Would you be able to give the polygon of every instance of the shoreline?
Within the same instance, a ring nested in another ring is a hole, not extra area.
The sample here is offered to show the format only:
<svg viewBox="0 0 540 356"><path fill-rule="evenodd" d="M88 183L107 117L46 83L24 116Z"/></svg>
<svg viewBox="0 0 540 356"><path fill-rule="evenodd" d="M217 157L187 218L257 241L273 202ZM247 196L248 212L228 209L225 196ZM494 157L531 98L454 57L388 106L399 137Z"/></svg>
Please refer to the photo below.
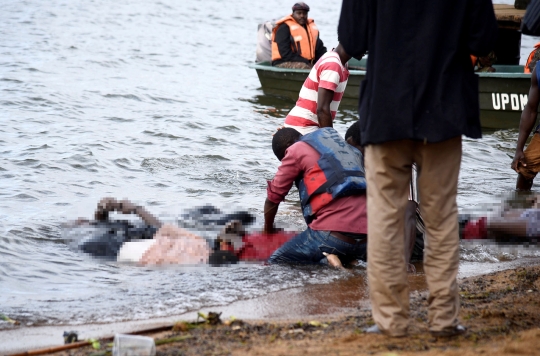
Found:
<svg viewBox="0 0 540 356"><path fill-rule="evenodd" d="M327 322L353 316L364 315L369 308L363 275L354 275L350 278L340 279L329 284L311 285L274 292L257 298L237 301L225 306L213 306L202 309L203 312L213 311L222 312L221 319L226 320L232 317L252 323L281 323L316 320L323 320ZM109 337L117 333L126 333L170 325L180 320L195 320L198 312L190 312L161 318L103 324L26 326L16 327L0 331L0 354L12 353L63 345L63 331L78 331L80 340ZM461 262L460 267L459 282L461 287L464 282L472 278L510 271L515 271L521 268L540 268L540 258L528 258L494 264L489 268L485 263ZM408 276L411 293L411 313L415 313L413 300L425 298L426 292L425 278L420 268L417 268L419 273ZM465 301L462 297L462 306Z"/></svg>

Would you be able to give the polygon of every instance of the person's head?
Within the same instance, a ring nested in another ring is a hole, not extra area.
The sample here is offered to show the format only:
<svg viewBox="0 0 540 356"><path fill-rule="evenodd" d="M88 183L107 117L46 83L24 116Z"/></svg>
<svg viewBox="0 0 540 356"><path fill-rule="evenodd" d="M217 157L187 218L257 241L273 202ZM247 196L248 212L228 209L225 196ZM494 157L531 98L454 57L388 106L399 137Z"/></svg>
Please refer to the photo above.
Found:
<svg viewBox="0 0 540 356"><path fill-rule="evenodd" d="M292 16L295 20L297 22L302 26L305 26L307 22L308 17L308 13L310 9L308 5L306 3L302 2L298 2L293 5L292 10Z"/></svg>
<svg viewBox="0 0 540 356"><path fill-rule="evenodd" d="M355 147L361 151L363 153L364 153L364 149L361 145L361 140L360 127L359 120L358 120L350 126L346 132L345 136L345 140L351 145Z"/></svg>
<svg viewBox="0 0 540 356"><path fill-rule="evenodd" d="M286 149L298 141L302 135L299 132L292 128L283 128L278 130L273 137L272 142L272 148L274 153L280 162L284 158Z"/></svg>

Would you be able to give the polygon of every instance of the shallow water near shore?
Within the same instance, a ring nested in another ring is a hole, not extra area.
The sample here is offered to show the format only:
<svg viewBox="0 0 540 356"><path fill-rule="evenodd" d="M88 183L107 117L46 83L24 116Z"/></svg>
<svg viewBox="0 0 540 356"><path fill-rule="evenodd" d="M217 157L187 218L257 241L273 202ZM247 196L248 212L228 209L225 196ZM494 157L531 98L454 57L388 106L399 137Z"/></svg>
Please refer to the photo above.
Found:
<svg viewBox="0 0 540 356"><path fill-rule="evenodd" d="M141 1L51 1L44 3L33 0L5 3L0 18L0 243L0 312L27 325L98 323L161 317L257 297L285 289L347 280L347 275L325 268L292 268L280 266L242 265L226 268L142 268L95 260L69 249L62 239L61 224L81 216L91 216L98 200L103 196L128 197L166 220L174 220L185 209L210 203L224 210L247 209L261 219L267 179L271 179L278 164L270 149L271 135L294 103L263 95L256 73L246 66L255 59L256 23L288 13L291 3L281 0L268 3L242 0L233 2L184 0L149 3ZM518 130L487 132L483 140L465 140L458 201L461 211L478 211L486 209L513 189L516 177L509 167ZM537 249L495 249L489 246L462 246L462 260L493 266L501 261L539 255ZM310 5L327 48L335 46L339 5L313 0ZM304 229L294 192L280 208L279 223L290 228ZM355 108L342 108L336 120L336 129L342 133L356 119ZM522 58L537 40L524 37ZM11 327L0 321L0 328Z"/></svg>

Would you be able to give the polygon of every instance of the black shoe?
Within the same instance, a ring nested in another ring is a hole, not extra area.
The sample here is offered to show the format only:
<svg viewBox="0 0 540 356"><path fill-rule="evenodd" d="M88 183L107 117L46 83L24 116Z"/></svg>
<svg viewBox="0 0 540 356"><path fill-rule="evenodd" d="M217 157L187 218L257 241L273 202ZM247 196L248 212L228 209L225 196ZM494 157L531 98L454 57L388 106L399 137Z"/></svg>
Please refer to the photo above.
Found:
<svg viewBox="0 0 540 356"><path fill-rule="evenodd" d="M435 337L452 337L464 334L467 330L463 325L458 324L457 326L453 327L446 328L442 330L438 331L430 331L431 335Z"/></svg>

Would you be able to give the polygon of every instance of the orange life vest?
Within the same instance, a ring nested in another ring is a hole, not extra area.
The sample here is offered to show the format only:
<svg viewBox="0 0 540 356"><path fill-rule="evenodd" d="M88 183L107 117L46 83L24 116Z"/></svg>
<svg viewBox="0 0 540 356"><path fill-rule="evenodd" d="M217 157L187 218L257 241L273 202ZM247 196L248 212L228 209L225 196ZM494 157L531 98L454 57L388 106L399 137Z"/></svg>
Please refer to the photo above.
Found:
<svg viewBox="0 0 540 356"><path fill-rule="evenodd" d="M471 54L470 56L473 67L473 69L476 65L478 59L479 58Z"/></svg>
<svg viewBox="0 0 540 356"><path fill-rule="evenodd" d="M533 58L535 53L540 47L540 42L536 44L535 44L534 48L535 48L530 54L524 68L524 73L531 73L531 72L528 67L530 63Z"/></svg>
<svg viewBox="0 0 540 356"><path fill-rule="evenodd" d="M281 59L281 56L279 52L277 42L275 42L275 35L279 26L284 23L288 25L290 29L292 40L295 40L291 44L292 51L298 54L309 61L313 61L315 58L315 52L316 44L319 34L319 32L315 24L313 19L308 19L306 25L308 32L304 27L297 23L290 14L277 22L273 30L272 37L272 62Z"/></svg>

